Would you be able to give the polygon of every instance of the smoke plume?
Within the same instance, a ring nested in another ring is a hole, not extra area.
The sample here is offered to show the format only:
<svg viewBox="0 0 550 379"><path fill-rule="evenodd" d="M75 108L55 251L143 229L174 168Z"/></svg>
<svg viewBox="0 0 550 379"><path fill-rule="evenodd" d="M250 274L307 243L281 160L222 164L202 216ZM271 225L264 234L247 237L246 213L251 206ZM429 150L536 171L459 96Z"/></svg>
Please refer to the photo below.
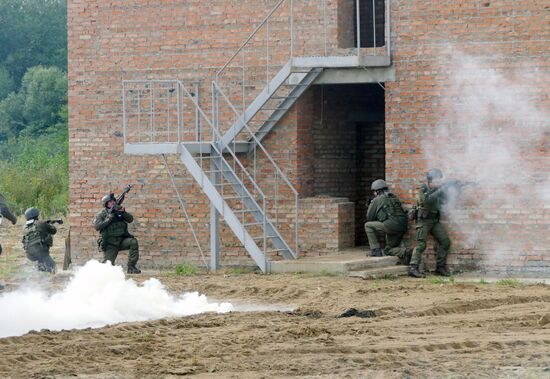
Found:
<svg viewBox="0 0 550 379"><path fill-rule="evenodd" d="M501 57L481 58L455 53L451 62L446 62L447 67L452 73L449 83L435 89L441 93L433 109L441 109L435 135L424 143L423 151L430 166L441 168L448 177L479 182L479 186L465 189L459 201L451 201L447 211L453 230L458 230L461 237L455 239L455 250L461 248L483 251L485 263L505 265L513 261L518 266L518 256L528 254L547 253L549 249L542 241L540 234L548 233L548 207L544 205L550 200L550 115L543 105L549 99L544 90L544 83L549 81L548 72L536 69L536 62L527 62L502 65L506 60ZM515 70L511 67L527 67L527 70Z"/></svg>
<svg viewBox="0 0 550 379"><path fill-rule="evenodd" d="M74 276L63 290L50 295L39 289L23 289L0 295L0 337L21 335L31 330L49 329L56 330L92 327L94 328L116 323L157 319L166 317L185 316L207 312L228 312L234 310L230 303L209 303L204 295L200 295L196 292L184 294L178 297L171 295L157 279L152 278L140 285L131 279L126 279L120 266L113 266L90 260L86 265L76 271Z"/></svg>

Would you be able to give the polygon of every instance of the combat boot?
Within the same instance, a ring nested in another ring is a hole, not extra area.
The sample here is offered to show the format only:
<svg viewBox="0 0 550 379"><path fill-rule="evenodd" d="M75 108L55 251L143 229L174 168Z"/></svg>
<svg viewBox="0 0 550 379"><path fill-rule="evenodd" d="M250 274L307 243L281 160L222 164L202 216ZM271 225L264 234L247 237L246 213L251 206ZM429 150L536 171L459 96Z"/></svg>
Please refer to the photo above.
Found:
<svg viewBox="0 0 550 379"><path fill-rule="evenodd" d="M135 265L129 265L127 269L127 273L130 274L140 274L141 272L140 268L139 270Z"/></svg>
<svg viewBox="0 0 550 379"><path fill-rule="evenodd" d="M412 277L419 278L423 278L426 276L421 272L419 270L419 266L417 265L411 265L409 269L408 275Z"/></svg>
<svg viewBox="0 0 550 379"><path fill-rule="evenodd" d="M372 250L371 255L373 257L382 257L384 256L383 252L381 248L376 248Z"/></svg>
<svg viewBox="0 0 550 379"><path fill-rule="evenodd" d="M438 265L436 268L436 270L434 272L435 275L448 277L449 276L451 275L449 271L447 269L445 265Z"/></svg>

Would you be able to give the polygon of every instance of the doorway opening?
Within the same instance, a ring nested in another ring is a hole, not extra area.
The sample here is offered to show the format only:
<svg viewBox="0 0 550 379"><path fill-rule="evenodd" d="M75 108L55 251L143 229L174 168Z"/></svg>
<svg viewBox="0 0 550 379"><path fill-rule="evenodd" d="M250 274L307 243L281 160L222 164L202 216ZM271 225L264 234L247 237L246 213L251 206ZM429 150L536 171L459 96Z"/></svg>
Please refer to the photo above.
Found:
<svg viewBox="0 0 550 379"><path fill-rule="evenodd" d="M366 221L366 211L367 199L371 197L370 184L377 179L385 179L385 96L383 86L378 83L331 85L314 86L314 118L312 134L313 151L314 155L312 188L314 196L344 197L355 203L355 245L368 244L363 225Z"/></svg>

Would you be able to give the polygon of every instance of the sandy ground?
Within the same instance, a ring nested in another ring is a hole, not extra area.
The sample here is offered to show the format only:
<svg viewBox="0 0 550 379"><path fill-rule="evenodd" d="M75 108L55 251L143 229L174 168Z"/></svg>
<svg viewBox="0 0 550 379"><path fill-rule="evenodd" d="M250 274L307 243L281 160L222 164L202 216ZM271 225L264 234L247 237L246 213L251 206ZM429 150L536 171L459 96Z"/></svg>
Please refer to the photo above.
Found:
<svg viewBox="0 0 550 379"><path fill-rule="evenodd" d="M206 378L216 377L249 378L305 377L440 378L468 377L475 378L550 378L550 294L548 285L467 284L430 278L418 280L408 279L367 281L343 277L300 275L267 275L234 272L214 275L178 276L171 273L147 273L134 277L141 282L152 276L159 278L172 292L198 291L207 295L210 300L220 300L249 305L277 305L294 311L240 312L225 314L206 314L189 317L113 325L104 328L55 332L49 331L31 332L23 336L0 339L0 378L176 378L184 375ZM342 312L351 307L375 312L375 318L338 318ZM1 257L0 266L6 276L6 262L20 261ZM51 282L57 287L67 278L59 275ZM15 286L18 279L12 274L9 286ZM6 239L4 228L0 236Z"/></svg>

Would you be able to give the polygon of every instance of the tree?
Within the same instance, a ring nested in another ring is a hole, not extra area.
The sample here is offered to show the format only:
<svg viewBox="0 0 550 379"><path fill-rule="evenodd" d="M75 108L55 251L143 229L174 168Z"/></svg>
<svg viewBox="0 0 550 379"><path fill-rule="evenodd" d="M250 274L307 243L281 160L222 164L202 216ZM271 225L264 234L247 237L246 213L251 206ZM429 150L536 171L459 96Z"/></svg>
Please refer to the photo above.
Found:
<svg viewBox="0 0 550 379"><path fill-rule="evenodd" d="M11 93L15 88L15 83L13 79L10 75L8 71L3 67L0 67L0 100L4 99L7 95Z"/></svg>
<svg viewBox="0 0 550 379"><path fill-rule="evenodd" d="M67 76L57 68L37 66L29 69L23 78L20 92L24 97L23 115L28 125L30 134L39 134L49 127L55 125L59 120L59 112L61 107L67 103Z"/></svg>
<svg viewBox="0 0 550 379"><path fill-rule="evenodd" d="M0 63L8 72L17 86L28 68L38 65L54 66L66 72L67 68L67 9L66 0L0 0Z"/></svg>

